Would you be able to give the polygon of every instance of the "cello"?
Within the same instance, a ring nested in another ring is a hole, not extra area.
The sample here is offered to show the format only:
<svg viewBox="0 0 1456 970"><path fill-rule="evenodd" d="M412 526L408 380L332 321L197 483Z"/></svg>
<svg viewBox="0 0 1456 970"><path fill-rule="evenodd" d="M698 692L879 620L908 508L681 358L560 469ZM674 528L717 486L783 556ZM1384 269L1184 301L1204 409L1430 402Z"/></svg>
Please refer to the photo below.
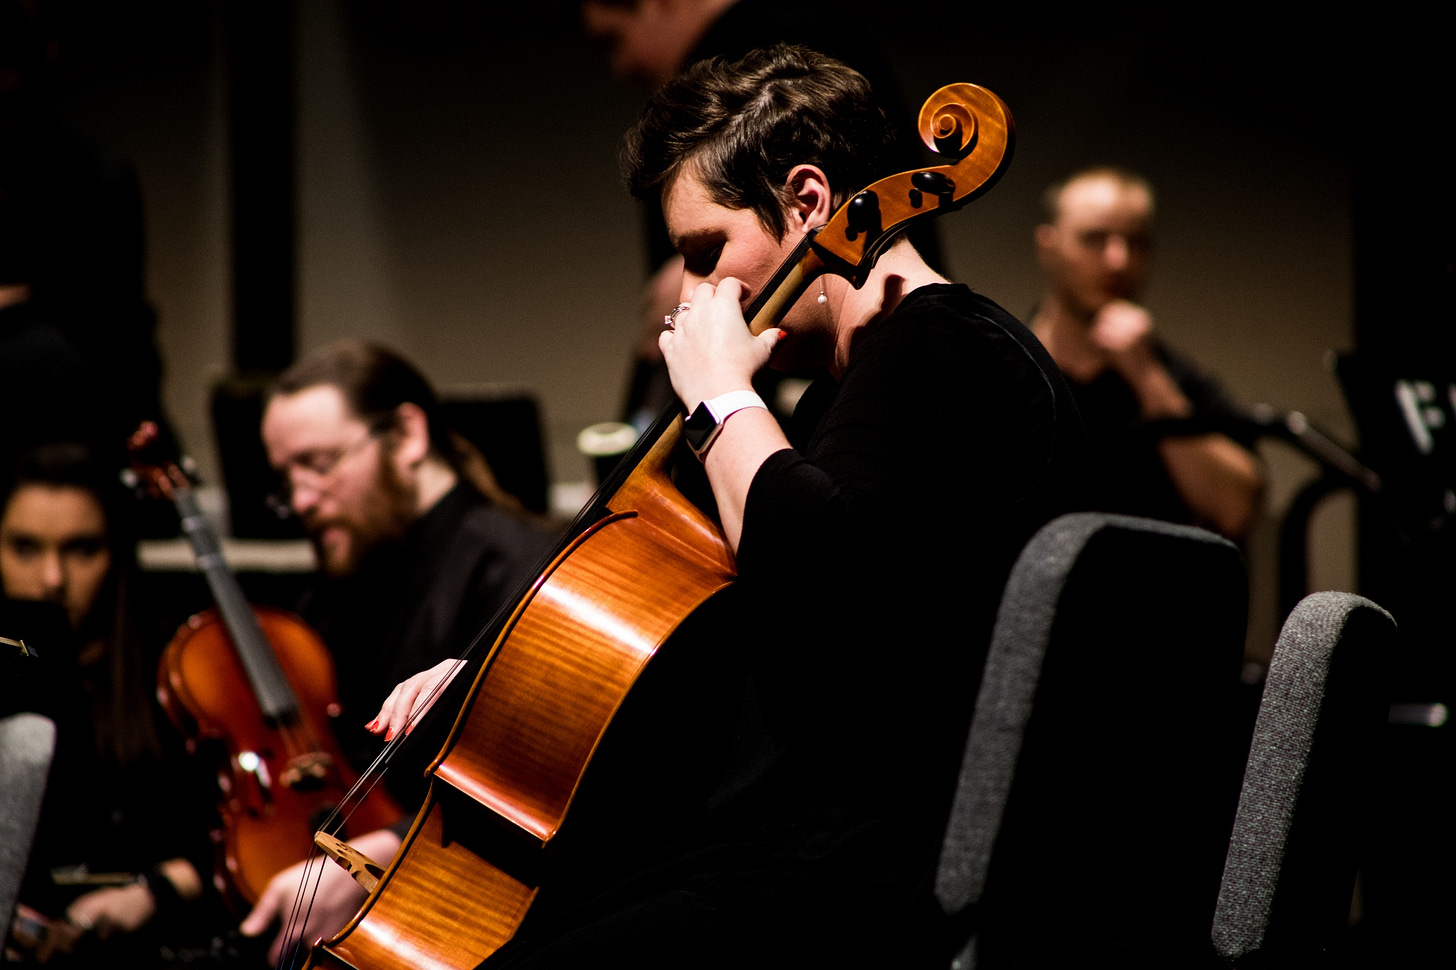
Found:
<svg viewBox="0 0 1456 970"><path fill-rule="evenodd" d="M171 500L217 606L188 618L163 652L158 672L157 699L195 752L204 738L222 742L227 760L218 766L220 831L214 834L220 860L213 877L218 889L235 905L256 903L273 874L309 856L315 831L328 824L354 791L358 779L336 743L330 722L339 711L331 655L316 633L299 618L283 611L249 604L223 556L220 543L199 508L190 480L176 462L149 460L147 453L157 438L156 426L147 421L129 440L133 474L152 491ZM366 831L392 825L403 813L382 787L365 790L351 818Z"/></svg>
<svg viewBox="0 0 1456 970"><path fill-rule="evenodd" d="M635 681L666 638L698 607L734 580L733 556L717 527L672 487L666 471L681 434L681 414L675 406L650 427L565 534L556 555L511 610L482 634L485 655L447 743L432 765L430 791L398 854L387 868L353 854L344 859L371 893L358 915L334 938L313 948L308 965L376 970L411 967L465 970L493 953L515 933L537 894L543 864L566 819L584 771ZM814 280L828 271L862 287L878 257L911 221L960 207L990 188L1009 163L1013 124L1005 105L989 90L954 84L933 94L919 115L922 139L952 163L881 179L855 195L820 229L805 237L744 313L755 335L773 326Z"/></svg>

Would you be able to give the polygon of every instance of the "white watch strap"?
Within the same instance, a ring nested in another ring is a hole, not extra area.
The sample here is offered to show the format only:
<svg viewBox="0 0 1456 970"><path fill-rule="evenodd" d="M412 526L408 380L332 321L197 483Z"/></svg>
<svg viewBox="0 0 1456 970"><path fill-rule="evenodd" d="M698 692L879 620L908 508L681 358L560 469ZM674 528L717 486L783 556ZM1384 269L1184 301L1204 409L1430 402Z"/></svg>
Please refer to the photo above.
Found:
<svg viewBox="0 0 1456 970"><path fill-rule="evenodd" d="M740 390L725 393L706 401L705 405L714 418L716 423L720 425L730 416L738 411L749 408L761 408L767 410L767 406L759 395L751 390Z"/></svg>

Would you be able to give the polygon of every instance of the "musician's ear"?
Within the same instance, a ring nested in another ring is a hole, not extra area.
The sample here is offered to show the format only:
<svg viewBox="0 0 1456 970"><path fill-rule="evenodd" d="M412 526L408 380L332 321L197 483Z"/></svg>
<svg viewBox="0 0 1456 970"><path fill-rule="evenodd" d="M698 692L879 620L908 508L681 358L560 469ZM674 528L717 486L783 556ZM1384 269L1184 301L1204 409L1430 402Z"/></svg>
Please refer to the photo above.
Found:
<svg viewBox="0 0 1456 970"><path fill-rule="evenodd" d="M825 173L817 166L804 164L793 167L786 180L786 192L790 205L790 215L789 230L802 232L808 229L824 225L833 214L834 208L831 186Z"/></svg>
<svg viewBox="0 0 1456 970"><path fill-rule="evenodd" d="M394 458L404 468L414 468L424 461L429 452L430 446L428 419L420 406L405 401L396 408L393 427L391 433L394 439Z"/></svg>

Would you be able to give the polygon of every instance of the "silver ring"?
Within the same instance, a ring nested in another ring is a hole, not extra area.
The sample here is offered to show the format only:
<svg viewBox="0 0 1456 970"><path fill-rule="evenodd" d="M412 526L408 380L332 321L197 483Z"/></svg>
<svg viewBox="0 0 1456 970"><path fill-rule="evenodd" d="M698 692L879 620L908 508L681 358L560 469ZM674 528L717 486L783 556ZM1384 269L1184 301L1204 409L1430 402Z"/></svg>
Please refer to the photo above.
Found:
<svg viewBox="0 0 1456 970"><path fill-rule="evenodd" d="M677 305L674 309L664 316L663 325L666 330L674 330L675 326L675 322L678 315L690 308L691 304L688 301Z"/></svg>

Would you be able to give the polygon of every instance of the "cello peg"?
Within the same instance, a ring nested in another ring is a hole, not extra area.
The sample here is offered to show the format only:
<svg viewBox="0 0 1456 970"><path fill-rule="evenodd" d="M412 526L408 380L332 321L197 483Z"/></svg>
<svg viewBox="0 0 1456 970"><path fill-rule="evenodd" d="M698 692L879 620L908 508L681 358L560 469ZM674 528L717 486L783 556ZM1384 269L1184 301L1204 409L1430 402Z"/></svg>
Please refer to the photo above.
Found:
<svg viewBox="0 0 1456 970"><path fill-rule="evenodd" d="M871 240L880 234L882 226L877 194L871 191L862 191L848 202L846 237L851 241L855 241L860 233L864 233Z"/></svg>
<svg viewBox="0 0 1456 970"><path fill-rule="evenodd" d="M911 182L915 190L939 197L941 204L946 205L954 197L955 185L954 181L943 173L931 170L915 172L911 177Z"/></svg>

